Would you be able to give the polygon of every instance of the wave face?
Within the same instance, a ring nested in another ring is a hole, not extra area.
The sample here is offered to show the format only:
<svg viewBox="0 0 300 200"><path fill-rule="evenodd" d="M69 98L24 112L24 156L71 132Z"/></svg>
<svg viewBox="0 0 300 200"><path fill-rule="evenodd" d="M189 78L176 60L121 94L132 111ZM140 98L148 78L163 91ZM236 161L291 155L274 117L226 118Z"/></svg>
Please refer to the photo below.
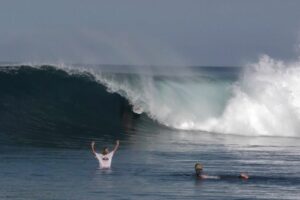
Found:
<svg viewBox="0 0 300 200"><path fill-rule="evenodd" d="M29 130L33 127L40 132L45 128L57 130L74 125L78 131L82 127L89 127L89 132L104 130L111 133L124 126L124 117L127 124L130 116L136 116L144 113L155 122L171 128L185 130L198 130L228 134L294 137L300 136L300 65L296 63L287 63L276 61L264 55L259 62L244 68L224 67L166 68L162 71L157 68L148 68L143 70L130 66L94 66L72 65L40 66L12 66L2 67L0 74L1 106L0 131L8 132L16 129L20 131ZM16 128L15 123L21 124Z"/></svg>
<svg viewBox="0 0 300 200"><path fill-rule="evenodd" d="M92 138L100 134L108 134L112 135L120 132L124 116L132 114L131 109L127 101L118 94L111 94L107 92L105 87L96 83L91 75L82 73L75 75L70 75L67 73L49 66L43 66L36 68L29 66L11 66L7 67L1 67L0 72L0 126L1 142L13 141L21 143L31 143L35 141L43 143L43 145L62 144L65 139L80 139L81 137Z"/></svg>

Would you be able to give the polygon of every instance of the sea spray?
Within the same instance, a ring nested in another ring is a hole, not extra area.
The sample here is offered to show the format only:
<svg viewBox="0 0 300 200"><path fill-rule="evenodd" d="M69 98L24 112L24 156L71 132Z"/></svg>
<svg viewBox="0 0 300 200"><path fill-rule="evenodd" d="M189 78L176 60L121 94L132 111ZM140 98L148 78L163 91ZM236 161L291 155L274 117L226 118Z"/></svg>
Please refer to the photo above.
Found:
<svg viewBox="0 0 300 200"><path fill-rule="evenodd" d="M124 80L120 82L113 78L104 76L96 76L101 83L105 85L111 90L125 96L132 104L135 112L140 113L145 112L153 119L160 123L175 129L192 130L202 130L210 132L245 135L284 136L298 137L300 133L300 65L298 62L289 63L275 60L267 56L262 56L258 63L250 64L245 67L238 80L234 82L223 79L212 79L204 78L200 73L187 77L179 77L175 80L162 79L154 79L153 76L139 76L139 79L132 84Z"/></svg>
<svg viewBox="0 0 300 200"><path fill-rule="evenodd" d="M195 128L198 123L211 117L217 117L221 115L230 96L231 92L231 86L235 79L232 75L228 76L228 72L234 71L237 69L228 68L224 67L223 69L218 67L204 68L199 67L194 72L187 68L180 69L176 68L170 68L168 73L164 70L159 70L153 71L148 68L136 71L136 67L130 68L134 70L129 73L117 73L105 72L97 67L81 66L58 65L57 67L66 71L71 74L84 73L92 74L95 80L106 87L108 92L113 93L117 93L126 98L131 103L134 112L140 114L145 113L151 118L159 123L172 128L190 130Z"/></svg>
<svg viewBox="0 0 300 200"><path fill-rule="evenodd" d="M135 71L135 67L128 69L124 67L112 70L113 66L106 67L77 65L53 65L52 67L66 72L71 76L83 75L105 86L108 93L117 93L126 98L132 106L133 112L140 114L144 113L157 122L171 128L185 130L199 130L229 134L276 136L290 136L299 137L300 105L299 100L300 88L300 66L298 62L288 63L274 60L264 55L259 62L244 67L242 74L240 68L224 67L206 67L186 68L171 68L167 70L144 70ZM28 67L39 70L45 70L44 66L33 65ZM13 66L14 71L18 73L18 66ZM9 66L5 71L10 71Z"/></svg>
<svg viewBox="0 0 300 200"><path fill-rule="evenodd" d="M296 62L292 63L286 63L281 61L277 61L267 56L263 56L258 63L249 65L245 70L239 81L232 86L233 95L226 106L224 112L220 117L208 120L207 123L199 124L196 128L223 133L230 133L246 135L284 136L291 136L296 137L300 136L300 63Z"/></svg>

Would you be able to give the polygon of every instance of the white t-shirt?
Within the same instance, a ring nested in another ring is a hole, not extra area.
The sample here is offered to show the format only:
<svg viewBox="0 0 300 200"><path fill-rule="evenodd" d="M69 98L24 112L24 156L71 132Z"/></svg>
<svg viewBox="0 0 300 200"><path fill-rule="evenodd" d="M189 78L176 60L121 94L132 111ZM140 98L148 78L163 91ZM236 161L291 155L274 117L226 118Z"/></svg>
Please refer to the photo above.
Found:
<svg viewBox="0 0 300 200"><path fill-rule="evenodd" d="M111 152L105 155L99 153L95 153L95 155L99 162L100 168L101 169L109 169L111 166L112 159L114 154L114 151Z"/></svg>

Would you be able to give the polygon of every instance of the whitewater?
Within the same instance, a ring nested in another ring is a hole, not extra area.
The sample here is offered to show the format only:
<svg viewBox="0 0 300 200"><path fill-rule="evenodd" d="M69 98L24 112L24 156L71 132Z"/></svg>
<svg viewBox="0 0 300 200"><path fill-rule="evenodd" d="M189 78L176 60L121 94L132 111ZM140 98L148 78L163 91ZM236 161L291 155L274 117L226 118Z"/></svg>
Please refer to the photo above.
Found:
<svg viewBox="0 0 300 200"><path fill-rule="evenodd" d="M124 66L112 70L113 66L109 66L104 69L96 66L82 65L69 65L65 64L51 65L57 69L67 72L70 76L78 74L88 74L93 80L106 87L109 93L116 93L127 99L132 106L132 111L138 114L143 113L159 124L175 129L186 130L198 130L223 134L234 134L252 136L300 137L300 62L286 62L275 60L267 56L262 56L257 63L249 64L244 67L196 67L174 68L170 67L163 71L156 67ZM35 65L31 64L30 67L39 69L42 65ZM9 69L18 67L11 65Z"/></svg>
<svg viewBox="0 0 300 200"><path fill-rule="evenodd" d="M92 74L98 82L106 86L109 92L114 92L119 94L126 98L133 106L133 111L139 114L145 113L154 120L164 125L175 129L190 130L198 130L228 134L235 134L253 136L277 136L300 137L300 66L299 62L293 62L289 63L281 61L275 60L265 55L260 58L259 62L247 65L242 68L236 78L228 77L223 74L213 74L213 75L202 72L195 73L190 69L186 69L182 71L170 73L173 78L163 78L157 79L153 77L154 71L148 70L148 76L141 73L133 79L129 77L118 79L117 75L104 73L88 68L81 67L76 69L68 67L64 65L59 65L58 67L72 73L77 72L87 72Z"/></svg>
<svg viewBox="0 0 300 200"><path fill-rule="evenodd" d="M3 64L0 68L0 195L1 199L157 199L299 199L300 178L299 164L299 81L300 65L296 62L287 63L264 56L258 62L241 67L181 67L129 66L65 64ZM111 149L116 139L120 140L120 147L114 158L111 171L99 170L98 162L91 153L90 144L95 140L97 151L101 151L101 147L107 146ZM212 176L231 177L222 179L198 180L194 174L194 166L197 161L205 165L205 173ZM249 180L245 181L236 178L241 171L250 175Z"/></svg>

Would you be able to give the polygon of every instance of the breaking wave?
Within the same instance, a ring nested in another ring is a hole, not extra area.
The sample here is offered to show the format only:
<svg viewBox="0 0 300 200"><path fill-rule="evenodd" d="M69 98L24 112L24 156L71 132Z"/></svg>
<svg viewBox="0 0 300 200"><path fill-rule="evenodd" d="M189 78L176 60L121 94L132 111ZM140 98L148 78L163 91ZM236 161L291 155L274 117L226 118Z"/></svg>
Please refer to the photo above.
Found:
<svg viewBox="0 0 300 200"><path fill-rule="evenodd" d="M13 129L12 124L24 117L28 127L42 120L46 124L58 128L57 122L62 122L64 117L69 124L78 124L99 129L120 126L124 113L135 115L145 114L154 121L171 128L185 130L198 130L228 134L234 134L256 136L262 135L267 136L296 137L300 136L300 63L287 63L271 59L267 56L263 56L259 62L243 68L225 67L217 67L171 68L163 71L158 68L151 68L143 71L133 66L114 67L110 66L103 67L95 66L71 65L39 66L32 65L24 66L2 66L0 74L0 94L1 98L0 105L1 112L0 129L5 130ZM99 125L99 120L103 122Z"/></svg>

